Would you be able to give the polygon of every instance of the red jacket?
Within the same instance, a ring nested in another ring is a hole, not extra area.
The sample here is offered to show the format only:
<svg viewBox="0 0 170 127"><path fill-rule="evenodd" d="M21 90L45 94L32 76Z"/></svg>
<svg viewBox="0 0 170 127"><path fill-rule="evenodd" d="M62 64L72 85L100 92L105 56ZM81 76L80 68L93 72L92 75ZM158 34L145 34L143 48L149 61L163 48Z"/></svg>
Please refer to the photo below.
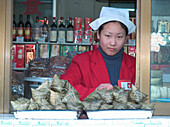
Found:
<svg viewBox="0 0 170 127"><path fill-rule="evenodd" d="M98 49L96 49L91 51L79 54L79 55L74 56L70 65L65 74L60 77L61 79L68 80L71 85L76 89L80 96L80 100L82 101L85 98L91 93L102 83L110 83L109 75L106 67L105 62L101 54ZM127 53L123 53L123 58L121 66L120 75L119 80L130 80L134 85L135 81L135 78L136 62L135 58L126 54Z"/></svg>

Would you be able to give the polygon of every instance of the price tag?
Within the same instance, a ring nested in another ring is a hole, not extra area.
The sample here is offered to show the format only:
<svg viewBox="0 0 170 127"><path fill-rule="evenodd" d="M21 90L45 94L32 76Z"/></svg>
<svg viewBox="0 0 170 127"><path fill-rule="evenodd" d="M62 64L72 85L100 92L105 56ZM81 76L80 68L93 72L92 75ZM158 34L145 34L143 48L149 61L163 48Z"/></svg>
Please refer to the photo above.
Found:
<svg viewBox="0 0 170 127"><path fill-rule="evenodd" d="M126 90L131 90L132 86L132 84L130 80L118 80L118 85L120 88L124 88Z"/></svg>

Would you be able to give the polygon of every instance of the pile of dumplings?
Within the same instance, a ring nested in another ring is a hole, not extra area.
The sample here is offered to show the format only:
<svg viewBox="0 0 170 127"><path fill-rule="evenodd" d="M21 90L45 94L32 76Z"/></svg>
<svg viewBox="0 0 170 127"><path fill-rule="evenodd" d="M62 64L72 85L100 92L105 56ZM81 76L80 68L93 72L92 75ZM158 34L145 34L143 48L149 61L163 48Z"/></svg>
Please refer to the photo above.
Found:
<svg viewBox="0 0 170 127"><path fill-rule="evenodd" d="M109 91L105 89L99 91L97 89L86 97L82 102L79 99L80 97L77 91L71 86L67 80L61 80L56 74L53 78L52 82L50 84L48 79L45 81L36 89L31 88L32 93L32 97L31 99L23 98L19 98L15 101L11 101L11 105L12 105L14 111L19 110L76 110L74 111L84 110L89 111L94 110L98 110L119 109L154 109L154 104L152 103L148 104L144 102L147 100L147 95L141 92L133 85L132 84L132 89L129 91L125 91L124 89L117 87L119 86L114 86L114 89Z"/></svg>

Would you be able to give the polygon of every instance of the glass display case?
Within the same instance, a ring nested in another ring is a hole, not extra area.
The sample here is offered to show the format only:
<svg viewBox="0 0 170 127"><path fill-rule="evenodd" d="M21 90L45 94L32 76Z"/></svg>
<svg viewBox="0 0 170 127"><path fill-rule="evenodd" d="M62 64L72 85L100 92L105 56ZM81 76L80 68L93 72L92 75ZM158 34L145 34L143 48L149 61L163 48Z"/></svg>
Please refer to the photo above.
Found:
<svg viewBox="0 0 170 127"><path fill-rule="evenodd" d="M170 4L168 0L152 0L151 13L151 59L150 64L151 62L151 71L150 75L151 79L150 80L151 92L151 96L150 101L153 102L170 102L170 33L169 28L170 18L169 14L170 14L169 8ZM160 3L161 1L161 5L160 7Z"/></svg>
<svg viewBox="0 0 170 127"><path fill-rule="evenodd" d="M137 34L137 54L137 68L137 82L140 87L141 90L149 95L148 103L155 103L155 106L154 115L170 115L169 109L170 103L170 69L170 39L169 28L170 16L169 6L170 4L168 0L150 0L148 1L140 1L140 6L138 7L138 11L140 10L138 21L140 24Z"/></svg>

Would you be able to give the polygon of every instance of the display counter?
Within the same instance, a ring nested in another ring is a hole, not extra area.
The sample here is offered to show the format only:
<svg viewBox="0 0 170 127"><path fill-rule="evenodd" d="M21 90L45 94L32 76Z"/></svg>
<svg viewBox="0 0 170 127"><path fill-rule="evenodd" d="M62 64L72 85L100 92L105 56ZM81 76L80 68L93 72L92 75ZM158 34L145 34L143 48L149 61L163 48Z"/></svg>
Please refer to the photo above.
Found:
<svg viewBox="0 0 170 127"><path fill-rule="evenodd" d="M170 126L170 116L153 116L152 118L148 119L119 119L97 120L87 119L89 120L68 120L54 119L50 120L46 119L15 119L14 115L12 114L0 114L0 127L60 127L82 127L80 126L87 127L109 127L113 126L120 127L166 127Z"/></svg>

